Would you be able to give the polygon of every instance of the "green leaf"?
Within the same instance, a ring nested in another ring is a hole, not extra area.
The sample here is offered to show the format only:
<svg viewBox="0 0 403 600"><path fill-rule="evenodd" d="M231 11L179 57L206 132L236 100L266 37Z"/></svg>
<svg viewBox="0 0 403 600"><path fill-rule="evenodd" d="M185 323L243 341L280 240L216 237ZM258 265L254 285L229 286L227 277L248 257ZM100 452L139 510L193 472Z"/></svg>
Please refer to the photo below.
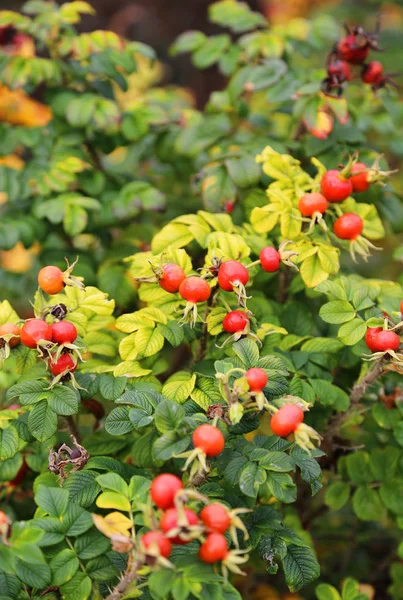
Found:
<svg viewBox="0 0 403 600"><path fill-rule="evenodd" d="M84 533L93 526L93 522L91 514L82 508L77 504L69 503L67 510L62 521L65 535L74 537Z"/></svg>
<svg viewBox="0 0 403 600"><path fill-rule="evenodd" d="M0 429L0 460L4 461L13 457L17 452L19 448L19 437L17 431L14 427L11 426L5 429Z"/></svg>
<svg viewBox="0 0 403 600"><path fill-rule="evenodd" d="M155 424L158 430L163 433L177 429L182 423L186 415L185 411L181 406L174 402L168 401L162 401L157 407L155 411Z"/></svg>
<svg viewBox="0 0 403 600"><path fill-rule="evenodd" d="M75 389L62 385L56 385L48 391L47 398L50 408L59 415L67 416L75 414L78 412L79 402L79 394Z"/></svg>
<svg viewBox="0 0 403 600"><path fill-rule="evenodd" d="M69 492L69 500L76 503L85 508L89 507L92 505L100 491L100 488L96 481L96 474L88 470L69 473L69 477L64 481L63 489L67 489Z"/></svg>
<svg viewBox="0 0 403 600"><path fill-rule="evenodd" d="M128 485L121 476L115 473L108 473L97 476L96 480L103 490L110 490L128 496Z"/></svg>
<svg viewBox="0 0 403 600"><path fill-rule="evenodd" d="M35 438L41 442L44 442L50 438L57 430L57 414L48 404L46 400L42 400L37 404L36 404L30 413L28 419L29 430Z"/></svg>
<svg viewBox="0 0 403 600"><path fill-rule="evenodd" d="M384 509L381 500L377 491L367 486L363 485L358 487L353 495L352 502L354 511L358 518L363 521L370 520L380 520L384 514Z"/></svg>
<svg viewBox="0 0 403 600"><path fill-rule="evenodd" d="M370 468L369 453L362 451L356 451L356 452L349 454L346 461L348 474L350 478L352 483L356 484L360 484L371 483L373 480L373 476Z"/></svg>
<svg viewBox="0 0 403 600"><path fill-rule="evenodd" d="M105 427L106 431L112 435L123 435L130 432L134 429L134 425L131 420L129 415L130 411L130 407L126 406L119 406L111 411L107 417L105 421Z"/></svg>
<svg viewBox="0 0 403 600"><path fill-rule="evenodd" d="M352 346L358 343L365 335L367 329L366 324L362 319L358 318L354 318L354 319L345 324L341 326L338 333L338 337L342 343L348 346Z"/></svg>
<svg viewBox="0 0 403 600"><path fill-rule="evenodd" d="M295 470L295 464L291 457L283 452L272 452L268 451L259 461L260 466L267 470L271 471L280 472L287 472Z"/></svg>
<svg viewBox="0 0 403 600"><path fill-rule="evenodd" d="M96 530L90 530L89 532L76 538L74 547L78 557L82 560L87 560L106 553L110 548L110 540Z"/></svg>
<svg viewBox="0 0 403 600"><path fill-rule="evenodd" d="M174 56L183 52L190 52L194 51L200 47L206 41L206 36L202 32L198 31L186 31L179 36L171 47L169 52Z"/></svg>
<svg viewBox="0 0 403 600"><path fill-rule="evenodd" d="M403 491L403 479L399 478L395 478L394 480L388 481L382 484L380 488L380 495L384 504L391 512L399 515L403 515L403 507L402 503Z"/></svg>
<svg viewBox="0 0 403 600"><path fill-rule="evenodd" d="M171 345L171 346L176 347L182 343L184 339L184 328L179 325L176 321L170 321L166 324L159 323L157 326L157 329Z"/></svg>
<svg viewBox="0 0 403 600"><path fill-rule="evenodd" d="M254 498L256 498L258 492L261 484L266 481L266 474L265 470L254 463L248 462L242 469L239 480L239 486L242 492L247 496Z"/></svg>
<svg viewBox="0 0 403 600"><path fill-rule="evenodd" d="M355 316L355 310L353 306L348 302L340 300L336 300L327 303L322 306L319 312L320 317L327 323L335 324L339 324L347 322L352 320Z"/></svg>
<svg viewBox="0 0 403 600"><path fill-rule="evenodd" d="M337 590L332 586L328 584L320 584L315 588L315 593L318 600L341 600L341 597Z"/></svg>
<svg viewBox="0 0 403 600"><path fill-rule="evenodd" d="M69 502L69 493L67 490L60 488L48 487L40 485L35 495L35 502L43 511L53 517L61 518L66 513Z"/></svg>
<svg viewBox="0 0 403 600"><path fill-rule="evenodd" d="M7 400L10 400L16 397L18 397L19 402L22 406L35 404L41 401L42 399L47 397L47 394L49 385L47 381L39 380L31 380L12 386L7 393Z"/></svg>
<svg viewBox="0 0 403 600"><path fill-rule="evenodd" d="M229 46L231 42L230 36L226 34L222 34L220 35L212 36L206 39L201 46L196 49L192 56L192 61L195 66L200 69L204 69L211 66L220 59L222 54Z"/></svg>
<svg viewBox="0 0 403 600"><path fill-rule="evenodd" d="M340 510L348 501L350 496L351 490L350 486L348 483L340 481L335 481L330 484L327 488L325 494L325 504L335 511Z"/></svg>
<svg viewBox="0 0 403 600"><path fill-rule="evenodd" d="M47 587L51 580L51 570L47 564L41 564L36 561L35 562L31 562L17 558L16 561L16 575L22 582L30 587L41 589Z"/></svg>
<svg viewBox="0 0 403 600"><path fill-rule="evenodd" d="M347 578L344 582L342 588L342 600L356 600L356 597L359 593L359 586L358 582L351 578Z"/></svg>
<svg viewBox="0 0 403 600"><path fill-rule="evenodd" d="M68 549L64 549L55 556L50 562L50 566L52 573L52 580L51 585L58 587L67 582L70 581L79 568L79 562L73 550Z"/></svg>
<svg viewBox="0 0 403 600"><path fill-rule="evenodd" d="M78 571L72 579L63 585L61 586L60 590L63 600L88 600L91 594L92 585L91 580L84 572Z"/></svg>
<svg viewBox="0 0 403 600"><path fill-rule="evenodd" d="M286 582L291 592L295 592L305 586L319 577L320 573L320 568L313 552L310 548L292 545L287 547L287 555L282 561Z"/></svg>
<svg viewBox="0 0 403 600"><path fill-rule="evenodd" d="M153 452L155 459L166 461L183 452L189 447L190 441L189 437L181 438L175 431L169 431L156 440L153 445Z"/></svg>
<svg viewBox="0 0 403 600"><path fill-rule="evenodd" d="M246 2L237 2L233 0L222 0L218 2L215 2L209 6L209 17L212 22L222 26L227 27L236 33L240 33L254 29L260 26L267 27L267 21L261 13L252 11Z"/></svg>
<svg viewBox="0 0 403 600"><path fill-rule="evenodd" d="M99 377L99 388L102 395L106 400L114 401L122 395L125 389L127 382L127 378L123 377L115 377L108 375L104 374Z"/></svg>
<svg viewBox="0 0 403 600"><path fill-rule="evenodd" d="M243 363L246 369L248 369L255 366L259 360L259 350L256 343L250 339L246 338L240 341L233 344L232 349L234 352L240 359Z"/></svg>
<svg viewBox="0 0 403 600"><path fill-rule="evenodd" d="M168 399L181 404L188 399L195 386L196 380L196 375L183 371L179 371L168 379L162 389L162 394Z"/></svg>
<svg viewBox="0 0 403 600"><path fill-rule="evenodd" d="M267 484L270 491L272 495L280 501L286 503L290 503L295 502L296 498L296 486L289 474L270 471L267 474Z"/></svg>

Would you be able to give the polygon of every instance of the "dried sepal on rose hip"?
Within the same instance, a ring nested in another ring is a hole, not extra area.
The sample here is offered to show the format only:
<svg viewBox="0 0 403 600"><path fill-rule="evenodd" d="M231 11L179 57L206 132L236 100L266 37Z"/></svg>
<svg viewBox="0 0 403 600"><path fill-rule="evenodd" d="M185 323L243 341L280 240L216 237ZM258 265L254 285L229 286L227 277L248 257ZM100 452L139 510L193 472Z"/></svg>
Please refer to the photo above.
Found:
<svg viewBox="0 0 403 600"><path fill-rule="evenodd" d="M270 426L274 434L280 437L287 437L292 434L294 435L295 443L309 453L311 449L315 447L314 442L320 442L322 437L311 427L304 423L304 411L301 405L305 408L308 404L302 401L300 403L292 402L284 404L278 409L271 407L272 417L271 416Z"/></svg>
<svg viewBox="0 0 403 600"><path fill-rule="evenodd" d="M249 534L245 525L239 515L251 512L250 509L243 508L229 509L221 503L210 503L201 510L199 517L209 532L213 532L225 534L228 530L234 543L237 548L239 547L239 543L237 533L237 529L242 531L245 540L249 539Z"/></svg>
<svg viewBox="0 0 403 600"><path fill-rule="evenodd" d="M197 304L205 302L208 300L211 294L211 289L207 281L201 277L197 276L189 276L183 280L179 287L179 294L186 301L182 321L189 322L191 327L195 327L198 317L198 311Z"/></svg>
<svg viewBox="0 0 403 600"><path fill-rule="evenodd" d="M10 349L16 346L20 343L20 327L13 323L5 323L0 326L0 361L7 359L10 355Z"/></svg>
<svg viewBox="0 0 403 600"><path fill-rule="evenodd" d="M183 470L187 470L190 465L191 467L189 477L191 481L196 474L204 474L209 472L209 466L207 462L207 458L213 458L219 455L223 451L225 444L225 439L223 434L220 429L214 425L204 423L196 428L192 435L193 450L182 453L176 456L176 458L187 458Z"/></svg>
<svg viewBox="0 0 403 600"><path fill-rule="evenodd" d="M309 192L311 193L306 193L299 199L298 208L301 213L303 220L309 222L310 226L308 230L308 234L312 231L315 224L319 224L327 232L327 227L323 217L329 205L327 200L324 195L318 192Z"/></svg>
<svg viewBox="0 0 403 600"><path fill-rule="evenodd" d="M162 516L159 526L164 535L174 544L181 545L185 545L198 538L203 531L203 527L201 525L197 514L191 509L181 504L179 505L168 509Z"/></svg>
<svg viewBox="0 0 403 600"><path fill-rule="evenodd" d="M153 530L141 535L139 542L139 549L143 557L144 562L147 566L152 567L159 565L168 568L173 568L173 566L168 559L172 552L172 541L161 532L163 531Z"/></svg>
<svg viewBox="0 0 403 600"><path fill-rule="evenodd" d="M366 238L361 235L364 228L364 223L362 218L356 213L344 213L336 220L333 226L333 231L338 239L349 242L349 248L352 259L356 262L356 253L366 261L370 255L370 249L377 250L382 250L373 244Z"/></svg>
<svg viewBox="0 0 403 600"><path fill-rule="evenodd" d="M249 273L246 267L238 261L234 260L227 260L229 261L222 262L218 270L217 279L221 289L228 292L234 292L237 297L239 306L246 308L246 301L248 298L245 287L249 280Z"/></svg>
<svg viewBox="0 0 403 600"><path fill-rule="evenodd" d="M292 256L297 256L297 252L290 250L286 250L287 246L292 243L290 240L286 240L280 243L278 250L271 246L267 246L262 249L259 255L259 259L247 266L249 268L259 263L266 272L272 273L276 272L280 269L281 263L298 270L298 268L291 260Z"/></svg>
<svg viewBox="0 0 403 600"><path fill-rule="evenodd" d="M365 341L367 346L372 353L371 355L364 355L366 360L372 361L382 358L391 359L399 365L403 365L403 353L397 352L401 345L401 338L395 331L378 327L373 328L369 327L366 332Z"/></svg>
<svg viewBox="0 0 403 600"><path fill-rule="evenodd" d="M73 277L72 272L78 260L78 258L70 265L66 258L67 268L64 272L57 266L46 266L41 269L38 274L38 283L41 290L49 295L54 295L62 292L65 286L74 286L83 289L84 285L81 278Z"/></svg>
<svg viewBox="0 0 403 600"><path fill-rule="evenodd" d="M377 156L377 157L371 166L367 167L363 162L355 162L352 167L350 179L355 193L359 193L367 191L371 184L375 183L382 186L386 185L386 181L389 176L397 172L397 170L382 171L380 168L380 162L383 156L382 154Z"/></svg>
<svg viewBox="0 0 403 600"><path fill-rule="evenodd" d="M149 261L149 263L154 275L149 277L141 277L135 278L135 281L153 283L158 283L160 287L170 294L178 293L180 285L186 277L184 270L177 263L167 262L163 262L164 255L161 255L160 264L156 265Z"/></svg>
<svg viewBox="0 0 403 600"><path fill-rule="evenodd" d="M237 341L243 337L247 337L255 340L260 345L262 344L261 340L255 333L251 332L250 319L247 312L239 310L233 310L228 312L224 318L222 323L224 331L231 335L220 345L216 344L217 348L222 348L228 344Z"/></svg>

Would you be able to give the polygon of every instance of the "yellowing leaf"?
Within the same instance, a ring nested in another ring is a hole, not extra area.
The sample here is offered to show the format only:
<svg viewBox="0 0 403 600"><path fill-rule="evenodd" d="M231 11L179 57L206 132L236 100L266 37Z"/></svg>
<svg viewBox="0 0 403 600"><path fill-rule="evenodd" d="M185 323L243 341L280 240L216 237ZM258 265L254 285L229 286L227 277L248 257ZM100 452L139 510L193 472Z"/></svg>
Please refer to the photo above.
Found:
<svg viewBox="0 0 403 600"><path fill-rule="evenodd" d="M320 262L322 268L328 273L337 273L339 269L339 250L330 246L320 246L318 249L318 253L317 255Z"/></svg>
<svg viewBox="0 0 403 600"><path fill-rule="evenodd" d="M129 512L131 507L129 500L123 495L118 492L109 491L101 493L96 500L96 505L100 508L113 508L124 511Z"/></svg>
<svg viewBox="0 0 403 600"><path fill-rule="evenodd" d="M132 333L142 328L147 327L153 327L154 322L151 318L147 318L145 315L141 314L141 310L134 313L126 314L122 315L117 319L116 324L116 328L120 331L127 333Z"/></svg>
<svg viewBox="0 0 403 600"><path fill-rule="evenodd" d="M21 319L18 315L14 310L11 305L6 299L0 303L0 325L7 323L16 323Z"/></svg>
<svg viewBox="0 0 403 600"><path fill-rule="evenodd" d="M119 345L119 352L122 359L126 361L133 361L137 358L138 354L135 345L135 339L136 333L134 333L129 335L122 340Z"/></svg>
<svg viewBox="0 0 403 600"><path fill-rule="evenodd" d="M242 258L248 257L250 253L250 249L241 235L222 232L212 232L207 237L206 243L210 252L217 254L216 249L221 250L224 256L228 257L230 259L238 260Z"/></svg>
<svg viewBox="0 0 403 600"><path fill-rule="evenodd" d="M231 217L229 215L220 213L214 214L210 212L202 211L198 211L198 215L215 231L230 232L234 229Z"/></svg>
<svg viewBox="0 0 403 600"><path fill-rule="evenodd" d="M276 226L278 221L279 215L277 211L277 207L271 206L269 205L265 207L255 207L252 211L250 219L252 225L257 233L266 233L272 230Z"/></svg>
<svg viewBox="0 0 403 600"><path fill-rule="evenodd" d="M155 255L164 252L168 252L171 246L173 248L182 248L189 244L194 238L194 237L187 226L177 223L170 223L162 228L154 237L152 241L152 250Z"/></svg>
<svg viewBox="0 0 403 600"><path fill-rule="evenodd" d="M226 309L222 307L214 307L210 312L207 318L207 326L208 332L212 335L217 335L223 331L223 327L222 323L227 313Z"/></svg>
<svg viewBox="0 0 403 600"><path fill-rule="evenodd" d="M130 377L142 377L152 373L152 369L144 369L138 361L125 361L120 363L114 368L113 373L115 377L123 376Z"/></svg>
<svg viewBox="0 0 403 600"><path fill-rule="evenodd" d="M316 253L315 255L311 256L304 260L300 268L300 273L303 280L305 284L308 288L312 288L318 285L323 281L327 279L329 275L322 267L319 259Z"/></svg>
<svg viewBox="0 0 403 600"><path fill-rule="evenodd" d="M300 234L302 226L302 222L300 219L300 213L297 209L293 209L289 212L286 212L281 215L281 234L284 238L289 239L296 238Z"/></svg>
<svg viewBox="0 0 403 600"><path fill-rule="evenodd" d="M108 294L103 293L95 287L89 286L84 289L80 289L72 286L65 286L65 292L67 297L70 302L69 305L75 308L86 308L100 315L110 315L113 313L115 306L114 300L108 300Z"/></svg>
<svg viewBox="0 0 403 600"><path fill-rule="evenodd" d="M180 403L182 403L187 400L195 387L196 375L192 375L188 372L180 371L168 379L162 389L162 395L163 395L170 400Z"/></svg>
<svg viewBox="0 0 403 600"><path fill-rule="evenodd" d="M129 518L122 514L118 512L113 512L104 517L96 514L92 514L93 521L96 528L108 538L115 534L128 535L132 526L132 522Z"/></svg>
<svg viewBox="0 0 403 600"><path fill-rule="evenodd" d="M171 247L162 257L164 263L173 263L179 265L187 275L193 270L191 259L187 253L184 249L174 248Z"/></svg>
<svg viewBox="0 0 403 600"><path fill-rule="evenodd" d="M146 357L152 356L161 350L164 344L164 338L158 329L152 328L144 328L137 331L135 335L135 347L137 351L139 356Z"/></svg>

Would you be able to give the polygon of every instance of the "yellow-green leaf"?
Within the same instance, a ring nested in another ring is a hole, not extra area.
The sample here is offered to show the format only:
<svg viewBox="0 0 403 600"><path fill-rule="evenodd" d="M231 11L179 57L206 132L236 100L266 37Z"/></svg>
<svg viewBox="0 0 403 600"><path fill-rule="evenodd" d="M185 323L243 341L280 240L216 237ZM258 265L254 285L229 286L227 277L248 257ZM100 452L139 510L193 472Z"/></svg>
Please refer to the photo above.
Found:
<svg viewBox="0 0 403 600"><path fill-rule="evenodd" d="M300 269L300 273L305 285L309 288L315 287L328 278L329 273L323 269L317 254L314 254L302 262Z"/></svg>
<svg viewBox="0 0 403 600"><path fill-rule="evenodd" d="M164 338L158 329L152 328L143 328L136 332L134 341L135 345L138 355L144 357L148 357L153 355L159 352L162 348L164 344Z"/></svg>
<svg viewBox="0 0 403 600"><path fill-rule="evenodd" d="M125 361L120 363L114 368L113 373L115 377L123 376L130 377L142 377L150 374L153 370L143 368L138 361Z"/></svg>
<svg viewBox="0 0 403 600"><path fill-rule="evenodd" d="M170 223L162 228L154 237L152 241L152 250L155 255L163 252L167 252L170 248L182 248L189 244L194 238L194 237L187 226L177 223Z"/></svg>
<svg viewBox="0 0 403 600"><path fill-rule="evenodd" d="M96 505L100 508L111 508L125 511L129 512L131 507L128 499L124 495L117 492L107 491L102 493L97 497L96 501Z"/></svg>
<svg viewBox="0 0 403 600"><path fill-rule="evenodd" d="M180 371L168 379L162 389L162 395L163 395L170 400L182 403L187 400L195 387L196 375L192 375L188 372Z"/></svg>

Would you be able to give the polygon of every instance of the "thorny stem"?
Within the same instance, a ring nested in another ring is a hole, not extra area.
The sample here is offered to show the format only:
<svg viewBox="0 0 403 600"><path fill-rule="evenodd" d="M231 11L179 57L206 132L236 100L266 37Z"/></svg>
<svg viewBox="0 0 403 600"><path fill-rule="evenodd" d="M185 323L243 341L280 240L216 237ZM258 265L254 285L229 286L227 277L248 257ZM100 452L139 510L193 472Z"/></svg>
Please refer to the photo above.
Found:
<svg viewBox="0 0 403 600"><path fill-rule="evenodd" d="M330 424L324 437L324 442L330 444L334 438L338 436L340 429L349 418L352 412L359 403L369 386L379 377L383 374L385 360L382 358L374 363L374 366L360 381L356 382L352 389L350 396L350 408L345 412L335 416L330 423Z"/></svg>
<svg viewBox="0 0 403 600"><path fill-rule="evenodd" d="M123 577L120 581L111 592L104 600L120 600L131 583L136 579L137 575L137 571L140 565L139 561L135 561L132 565L130 569Z"/></svg>

